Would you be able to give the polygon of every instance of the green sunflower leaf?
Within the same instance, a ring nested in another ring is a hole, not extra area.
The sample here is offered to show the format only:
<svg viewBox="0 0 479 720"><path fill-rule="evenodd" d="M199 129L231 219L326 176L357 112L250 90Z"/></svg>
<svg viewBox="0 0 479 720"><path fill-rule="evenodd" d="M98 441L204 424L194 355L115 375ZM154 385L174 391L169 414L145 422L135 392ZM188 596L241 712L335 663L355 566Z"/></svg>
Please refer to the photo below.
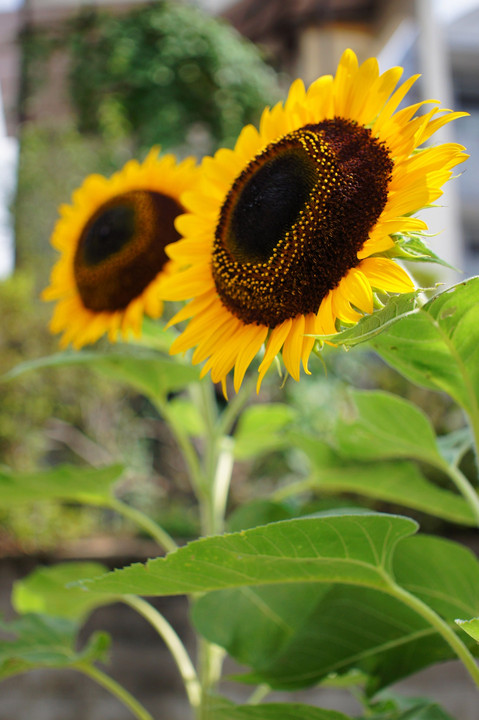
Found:
<svg viewBox="0 0 479 720"><path fill-rule="evenodd" d="M298 447L306 453L311 463L311 475L306 481L297 483L298 491L302 492L306 490L321 493L354 493L387 502L393 503L424 512L448 521L469 526L476 526L475 516L465 499L459 495L438 486L426 479L414 463L407 461L391 461L370 463L357 461L349 463L331 451L329 447L312 437L295 435L293 439L293 446ZM289 495L287 485L282 492ZM322 446L326 451L321 451Z"/></svg>
<svg viewBox="0 0 479 720"><path fill-rule="evenodd" d="M436 703L426 699L416 698L410 699L406 698L402 698L402 702L398 704L394 703L394 706L389 709L385 707L383 712L377 710L376 703L373 705L374 711L374 715L367 715L375 720L455 720L445 710ZM387 701L383 701L385 705L388 705ZM408 702L403 702L408 699Z"/></svg>
<svg viewBox="0 0 479 720"><path fill-rule="evenodd" d="M191 365L167 357L163 354L144 347L132 345L120 345L106 352L98 351L68 351L50 356L25 362L18 365L2 377L4 381L12 380L27 372L44 368L80 365L85 365L105 374L110 378L127 384L136 390L153 399L158 398L164 398L168 392L177 391L199 378L199 370Z"/></svg>
<svg viewBox="0 0 479 720"><path fill-rule="evenodd" d="M417 311L387 327L384 333L373 338L370 344L384 360L410 380L424 387L445 392L455 399L479 426L479 278L475 277L459 284L435 296Z"/></svg>
<svg viewBox="0 0 479 720"><path fill-rule="evenodd" d="M91 664L96 661L105 662L110 642L109 637L106 633L96 633L91 636L88 642L80 651L76 650L78 637L79 625L70 619L34 614L28 614L10 623L0 622L0 630L14 638L0 640L0 679L37 668L74 668L79 665Z"/></svg>
<svg viewBox="0 0 479 720"><path fill-rule="evenodd" d="M113 484L122 476L124 468L120 465L114 465L103 468L85 468L63 465L47 470L30 473L17 472L4 468L0 468L0 505L5 507L21 503L55 499L66 500L95 505L107 505L111 502Z"/></svg>
<svg viewBox="0 0 479 720"><path fill-rule="evenodd" d="M471 637L477 642L479 643L479 617L476 617L469 620L456 619L455 621L458 626Z"/></svg>
<svg viewBox="0 0 479 720"><path fill-rule="evenodd" d="M372 694L404 677L432 664L454 657L453 651L426 621L397 599L375 589L356 586L311 583L307 586L287 585L271 587L260 586L209 593L196 601L193 611L193 621L199 632L212 642L220 644L239 662L251 668L251 672L238 678L241 682L266 683L275 689L292 690L313 685L335 673L341 676L357 669L367 676L367 692ZM459 611L474 614L479 606L479 562L472 553L459 544L432 537L419 535L403 539L396 547L392 570L399 584L422 599L452 626ZM474 649L472 639L467 645Z"/></svg>
<svg viewBox="0 0 479 720"><path fill-rule="evenodd" d="M444 461L437 446L435 433L426 415L413 404L402 398L381 391L350 391L351 403L344 406L335 428L335 439L340 454L347 458L362 460L374 460L396 458L412 458L430 463L437 466L444 466Z"/></svg>
<svg viewBox="0 0 479 720"><path fill-rule="evenodd" d="M254 405L246 408L240 417L235 435L235 456L241 460L250 459L261 454L275 450L287 444L287 439L283 431L297 416L297 411L289 406L281 403L273 403L265 405Z"/></svg>
<svg viewBox="0 0 479 720"><path fill-rule="evenodd" d="M227 525L229 531L234 532L252 528L271 523L292 518L295 514L292 510L281 503L259 498L241 505L235 509L228 518Z"/></svg>
<svg viewBox="0 0 479 720"><path fill-rule="evenodd" d="M388 588L389 581L387 573L394 547L403 538L415 532L417 524L409 518L375 513L351 514L345 515L328 515L287 520L232 534L199 539L162 558L151 559L145 564L138 563L82 584L91 591L110 594L173 595L261 584L338 581L380 588Z"/></svg>
<svg viewBox="0 0 479 720"><path fill-rule="evenodd" d="M183 430L189 435L193 437L202 437L205 433L205 424L199 408L197 405L183 397L176 397L169 401L169 411L170 415Z"/></svg>
<svg viewBox="0 0 479 720"><path fill-rule="evenodd" d="M361 318L357 324L338 333L333 335L321 336L317 336L319 340L324 340L336 346L343 346L347 348L369 341L392 326L402 318L407 316L415 311L419 303L418 296L423 290L418 290L414 292L390 297L385 307Z"/></svg>
<svg viewBox="0 0 479 720"><path fill-rule="evenodd" d="M269 704L249 705L225 707L218 709L212 708L212 715L215 720L351 720L351 718L339 712L332 710L328 710L297 703L267 703Z"/></svg>
<svg viewBox="0 0 479 720"><path fill-rule="evenodd" d="M395 242L395 246L386 254L390 257L399 258L412 262L428 262L437 264L457 271L457 268L455 268L433 252L421 237L415 236L403 237L397 236Z"/></svg>
<svg viewBox="0 0 479 720"><path fill-rule="evenodd" d="M17 613L23 615L31 613L44 614L65 618L82 622L89 613L97 607L114 601L114 597L96 596L91 593L87 593L77 585L72 587L71 583L82 579L91 578L104 574L108 569L103 565L95 562L70 562L48 567L37 567L30 575L14 583L12 594L12 604Z"/></svg>
<svg viewBox="0 0 479 720"><path fill-rule="evenodd" d="M472 432L470 426L465 427L457 430L437 437L437 441L440 452L447 463L453 466L457 466L465 454L474 447L474 441Z"/></svg>

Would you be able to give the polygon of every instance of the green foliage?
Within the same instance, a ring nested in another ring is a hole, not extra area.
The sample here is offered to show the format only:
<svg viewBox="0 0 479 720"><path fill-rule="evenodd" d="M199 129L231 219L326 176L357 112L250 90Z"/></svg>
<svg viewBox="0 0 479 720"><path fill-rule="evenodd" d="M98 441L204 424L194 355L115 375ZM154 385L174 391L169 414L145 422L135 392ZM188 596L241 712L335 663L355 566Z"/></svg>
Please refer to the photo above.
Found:
<svg viewBox="0 0 479 720"><path fill-rule="evenodd" d="M352 392L352 406L345 409L343 418L338 422L335 433L339 451L346 457L362 460L397 458L413 458L441 466L443 461L436 443L436 436L427 417L412 404L401 398L381 392Z"/></svg>
<svg viewBox="0 0 479 720"><path fill-rule="evenodd" d="M88 562L79 562L75 563L63 563L50 567L40 567L35 570L27 577L14 583L12 598L12 604L15 610L21 615L33 614L50 615L60 618L64 618L80 622L84 621L91 611L103 603L93 596L82 591L77 587L72 587L71 583L80 579L95 577L106 573L106 567L100 563ZM107 604L112 600L106 597L103 602Z"/></svg>
<svg viewBox="0 0 479 720"><path fill-rule="evenodd" d="M455 621L458 626L475 640L479 643L479 618L476 617L469 620L462 620L456 619Z"/></svg>
<svg viewBox="0 0 479 720"><path fill-rule="evenodd" d="M359 462L346 452L344 456L331 451L328 445L311 436L290 434L292 445L300 449L309 457L310 469L307 481L298 483L298 490L320 493L352 493L418 510L455 523L471 526L476 524L475 516L465 499L459 495L428 480L414 463L406 461L398 462ZM284 494L289 492L286 486ZM352 447L348 444L348 451Z"/></svg>
<svg viewBox="0 0 479 720"><path fill-rule="evenodd" d="M479 299L479 278L472 278L435 296L415 313L400 319L385 332L371 341L371 345L386 361L410 380L425 387L446 392L476 420L479 416L479 345L477 341L477 331Z"/></svg>
<svg viewBox="0 0 479 720"><path fill-rule="evenodd" d="M243 460L249 459L285 446L287 442L287 438L282 431L295 420L297 414L294 409L287 405L278 403L263 405L254 405L245 409L239 421L235 436L235 454L238 459Z"/></svg>
<svg viewBox="0 0 479 720"><path fill-rule="evenodd" d="M460 470L478 434L476 344L472 343L477 312L477 279L472 279L420 306L414 295L379 312L379 321L363 325L345 344L368 340L392 351L395 366L434 390L447 388L466 411L472 425L437 438L432 420L411 401L385 391L355 390L338 395L339 381L324 401L335 406L334 418L306 431L301 412L282 402L242 408L240 396L222 412L212 393L202 392L195 367L165 357L165 344L150 323L143 346L59 354L24 363L7 374L8 387L30 376L31 371L59 372L62 367L91 368L145 395L167 418L185 456L188 475L202 508L203 537L179 548L166 537L167 555L110 572L96 564L67 564L38 570L14 586L13 605L22 618L7 629L18 633L18 639L0 645L4 676L38 666L73 667L94 675L98 672L91 662L102 657L104 640L92 641L80 654L72 649L80 624L93 609L119 599L136 609L158 629L175 656L190 697L197 697L197 676L176 635L152 606L135 596L189 595L193 603L192 618L203 652L223 649L246 668L236 681L287 691L330 683L349 688L363 697L364 717L386 720L451 720L436 704L419 698L404 702L378 693L399 680L430 665L459 656L479 686L477 628L479 613L479 562L473 553L458 543L418 533L417 523L408 517L362 510L341 509L305 516L300 496L344 493L396 504L468 526L478 523L479 503L476 489ZM86 469L61 466L41 473L0 471L0 493L5 507L18 506L27 499L54 498L109 507L129 516L161 543L165 532L139 511L118 501L111 490L122 471L120 465ZM248 461L263 460L277 451L296 462L304 476L287 485L282 475L271 496L263 487L253 494L253 503L240 503L230 518L231 534L221 534L233 457ZM341 720L341 713L288 703L235 705L226 700L210 698L207 715L213 719L293 718ZM418 361L418 345L429 331L431 344ZM151 718L129 699L139 718ZM100 681L121 694L104 675Z"/></svg>
<svg viewBox="0 0 479 720"><path fill-rule="evenodd" d="M214 720L298 720L299 717L302 720L347 720L347 717L341 713L331 710L326 710L312 707L296 703L271 703L253 706L238 706L225 708L214 711Z"/></svg>
<svg viewBox="0 0 479 720"><path fill-rule="evenodd" d="M232 28L191 6L170 2L156 2L118 16L89 12L80 15L74 23L71 38L71 57L70 88L82 131L99 133L106 138L132 135L140 147L146 148L159 143L164 147L183 146L196 137L196 148L202 132L207 134L205 150L218 145L231 145L244 124L256 121L264 105L278 100L278 87L274 71L264 63L256 47L239 36Z"/></svg>
<svg viewBox="0 0 479 720"><path fill-rule="evenodd" d="M395 598L371 588L301 582L293 585L256 586L207 594L195 603L193 619L199 631L211 641L220 644L241 663L252 668L253 672L238 679L248 682L263 682L279 689L296 689L314 684L333 673L343 674L350 669L360 669L368 678L368 691L372 693L425 666L451 657L451 651L426 620ZM470 611L477 605L478 565L472 554L459 545L432 537L415 536L400 541L394 551L392 562L392 572L398 582L425 601L451 624L462 606Z"/></svg>
<svg viewBox="0 0 479 720"><path fill-rule="evenodd" d="M398 541L416 531L417 525L408 518L375 514L363 514L289 520L229 535L200 539L163 558L152 559L145 565L135 564L85 584L92 592L149 595L172 595L267 583L318 581L324 582L337 581L384 589L388 586L387 572L394 547Z"/></svg>
<svg viewBox="0 0 479 720"><path fill-rule="evenodd" d="M35 500L59 499L80 502L97 505L108 504L111 498L111 487L123 473L124 468L118 465L99 469L68 466L58 466L42 472L32 473L16 472L0 469L0 489L2 506L8 506Z"/></svg>
<svg viewBox="0 0 479 720"><path fill-rule="evenodd" d="M89 351L60 353L51 356L21 363L4 376L4 380L10 380L26 372L41 368L77 365L85 365L121 382L129 384L132 388L149 396L152 400L165 398L168 392L183 388L188 383L198 379L199 375L198 369L178 360L166 358L158 352L141 347L124 345L115 347L104 352Z"/></svg>
<svg viewBox="0 0 479 720"><path fill-rule="evenodd" d="M383 308L369 315L363 316L352 328L348 328L332 336L320 336L321 341L324 337L327 342L331 342L335 346L343 346L349 348L361 343L371 340L385 331L390 327L394 326L397 321L403 317L407 317L415 311L418 306L420 290L391 297Z"/></svg>
<svg viewBox="0 0 479 720"><path fill-rule="evenodd" d="M95 633L89 640L86 646L80 651L75 650L79 628L79 624L72 620L45 615L27 614L8 624L0 622L0 630L16 636L11 640L1 640L0 645L0 678L5 678L35 668L74 668L80 665L91 665L96 661L106 661L109 644L109 638L106 633Z"/></svg>

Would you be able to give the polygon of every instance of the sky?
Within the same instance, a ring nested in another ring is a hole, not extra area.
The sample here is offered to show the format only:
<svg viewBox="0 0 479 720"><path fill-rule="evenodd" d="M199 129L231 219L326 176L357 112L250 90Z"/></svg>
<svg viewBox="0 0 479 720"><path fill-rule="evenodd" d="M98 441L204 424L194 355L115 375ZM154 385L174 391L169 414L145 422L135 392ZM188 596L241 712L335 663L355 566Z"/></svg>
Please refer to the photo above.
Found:
<svg viewBox="0 0 479 720"><path fill-rule="evenodd" d="M22 4L22 0L0 0L0 12L6 12L11 11L16 9Z"/></svg>

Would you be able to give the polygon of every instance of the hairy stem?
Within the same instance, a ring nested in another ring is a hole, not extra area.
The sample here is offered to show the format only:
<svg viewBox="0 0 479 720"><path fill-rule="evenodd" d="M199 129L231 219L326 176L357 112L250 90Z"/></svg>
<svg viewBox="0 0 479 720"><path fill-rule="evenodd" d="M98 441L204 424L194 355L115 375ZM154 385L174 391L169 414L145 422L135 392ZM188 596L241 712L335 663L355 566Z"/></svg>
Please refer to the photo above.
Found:
<svg viewBox="0 0 479 720"><path fill-rule="evenodd" d="M471 509L475 517L477 525L479 526L479 495L467 478L455 465L450 465L445 462L444 465L437 465L445 472L446 472L466 501Z"/></svg>
<svg viewBox="0 0 479 720"><path fill-rule="evenodd" d="M190 704L194 708L198 708L201 703L202 691L195 669L189 656L182 642L177 634L165 618L150 604L137 596L130 595L122 598L122 601L134 609L146 619L155 629L164 641L171 653L175 661L182 678L183 682Z"/></svg>
<svg viewBox="0 0 479 720"><path fill-rule="evenodd" d="M425 619L438 632L454 651L458 657L462 662L472 678L475 684L479 687L479 668L474 658L467 648L454 631L435 611L426 604L403 588L392 581L389 585L389 593L404 603Z"/></svg>
<svg viewBox="0 0 479 720"><path fill-rule="evenodd" d="M104 673L95 666L85 663L78 663L73 667L91 678L107 690L114 696L124 705L129 708L133 715L140 720L153 720L152 716L127 690L110 677Z"/></svg>
<svg viewBox="0 0 479 720"><path fill-rule="evenodd" d="M271 691L270 685L265 684L259 684L248 699L247 704L254 705L259 704Z"/></svg>
<svg viewBox="0 0 479 720"><path fill-rule="evenodd" d="M186 464L191 485L197 496L200 491L202 475L198 456L194 447L190 439L181 426L171 411L166 400L156 398L155 400L159 410L170 429L178 445Z"/></svg>
<svg viewBox="0 0 479 720"><path fill-rule="evenodd" d="M178 548L177 544L163 528L142 512L128 505L120 500L113 498L110 504L111 508L131 520L137 525L143 529L167 552L172 552Z"/></svg>

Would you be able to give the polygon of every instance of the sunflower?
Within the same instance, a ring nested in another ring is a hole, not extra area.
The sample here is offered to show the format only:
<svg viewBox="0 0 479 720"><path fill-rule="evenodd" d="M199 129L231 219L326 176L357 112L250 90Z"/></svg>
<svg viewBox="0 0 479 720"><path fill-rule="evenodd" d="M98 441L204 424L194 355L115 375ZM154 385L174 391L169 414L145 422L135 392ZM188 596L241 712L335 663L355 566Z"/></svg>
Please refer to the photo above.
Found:
<svg viewBox="0 0 479 720"><path fill-rule="evenodd" d="M60 217L52 235L51 244L62 253L52 271L50 285L42 293L42 299L57 301L49 328L54 333L62 333L61 346L72 344L76 349L95 341L106 332L113 343L120 333L125 339L130 331L139 336L143 314L156 318L161 315L163 306L158 294L159 279L168 274L171 263L165 252L165 246L177 240L179 235L174 226L174 219L185 210L180 201L181 194L195 185L199 172L192 157L177 164L173 155L158 156L158 148L153 148L142 164L133 159L109 179L97 174L88 176L80 188L73 193L72 204L60 206Z"/></svg>
<svg viewBox="0 0 479 720"><path fill-rule="evenodd" d="M355 54L349 49L342 56L335 76L321 76L306 91L301 80L294 81L285 103L264 110L258 131L250 124L243 129L233 150L223 149L202 161L202 181L196 190L183 196L186 213L176 219L176 226L184 238L165 250L176 263L177 272L161 284L162 298L172 300L191 300L171 322L190 321L170 349L173 354L195 347L192 363L206 361L201 374L211 371L212 381L225 383L226 376L234 368L234 387L237 392L250 363L265 344L265 352L259 368L258 388L275 357L280 353L288 374L298 381L301 364L306 372L316 336L335 334L342 325L352 325L374 308L374 292L401 293L415 289L409 275L389 257L398 236L427 231L426 223L411 215L440 198L442 185L451 177L453 167L465 159L462 146L451 143L419 149L441 126L464 114L442 110L428 100L397 110L418 75L397 86L403 68L395 67L380 75L377 61L373 57L359 66ZM417 111L426 104L434 105L418 116Z"/></svg>

